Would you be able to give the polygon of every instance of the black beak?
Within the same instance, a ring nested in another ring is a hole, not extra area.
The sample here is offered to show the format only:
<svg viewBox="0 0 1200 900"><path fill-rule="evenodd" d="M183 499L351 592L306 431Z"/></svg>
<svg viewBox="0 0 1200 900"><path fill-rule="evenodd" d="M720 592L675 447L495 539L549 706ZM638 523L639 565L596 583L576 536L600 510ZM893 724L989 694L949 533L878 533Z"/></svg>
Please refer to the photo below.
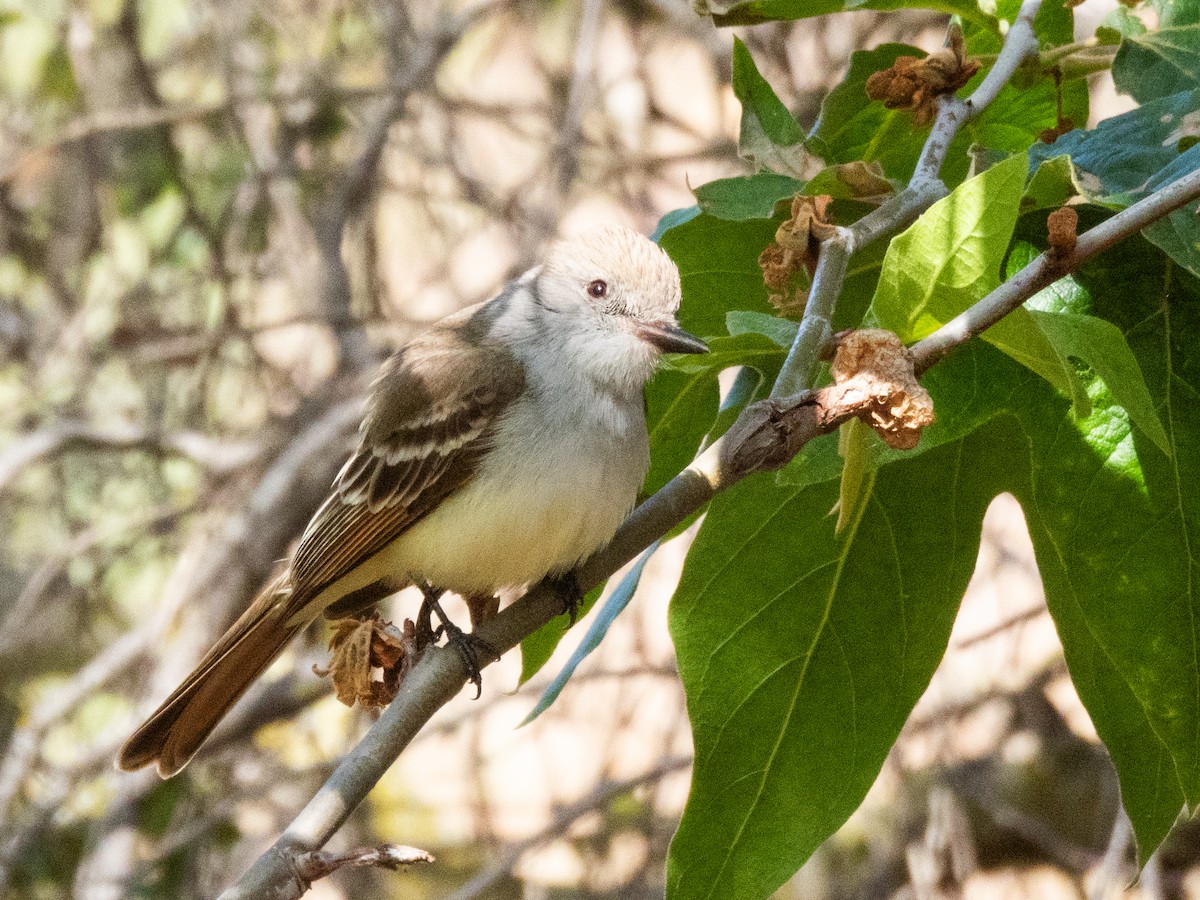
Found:
<svg viewBox="0 0 1200 900"><path fill-rule="evenodd" d="M672 323L652 322L638 322L636 328L638 336L663 352L690 354L706 353L710 350L705 343Z"/></svg>

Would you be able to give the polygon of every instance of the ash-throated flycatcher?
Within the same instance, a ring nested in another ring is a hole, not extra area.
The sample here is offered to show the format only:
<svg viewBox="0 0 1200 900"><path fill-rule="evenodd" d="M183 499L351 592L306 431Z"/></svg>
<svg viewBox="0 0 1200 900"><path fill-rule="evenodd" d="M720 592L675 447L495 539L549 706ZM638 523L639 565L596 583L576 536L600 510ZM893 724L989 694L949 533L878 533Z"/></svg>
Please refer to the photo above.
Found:
<svg viewBox="0 0 1200 900"><path fill-rule="evenodd" d="M494 299L446 318L407 344L385 363L371 390L357 448L336 479L330 494L309 523L287 570L266 588L185 680L121 748L117 765L130 771L154 762L166 778L181 770L235 701L293 637L324 611L347 609L417 582L476 598L566 572L609 541L633 505L650 463L643 394L660 352L699 353L708 348L676 325L681 285L676 267L654 243L626 229L610 227L553 246L544 264L511 283Z"/></svg>

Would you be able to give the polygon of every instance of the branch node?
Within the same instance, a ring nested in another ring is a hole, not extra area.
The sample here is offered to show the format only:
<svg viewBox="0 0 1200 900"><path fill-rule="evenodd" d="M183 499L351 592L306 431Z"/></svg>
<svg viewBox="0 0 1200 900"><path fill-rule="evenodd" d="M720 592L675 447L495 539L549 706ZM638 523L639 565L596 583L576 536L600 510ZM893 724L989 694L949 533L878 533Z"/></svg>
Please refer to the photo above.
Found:
<svg viewBox="0 0 1200 900"><path fill-rule="evenodd" d="M821 392L820 420L823 427L845 419L849 415L855 416L877 432L890 448L910 450L917 445L923 428L934 421L932 398L916 379L912 356L894 333L879 329L864 329L845 334L839 342L831 369L835 384Z"/></svg>
<svg viewBox="0 0 1200 900"><path fill-rule="evenodd" d="M721 466L722 478L735 481L755 472L776 470L787 464L812 434L818 419L816 392L806 390L789 398L782 399L772 398L761 401L748 407L729 430L722 445ZM803 435L798 441L793 439L793 435ZM803 419L808 419L807 427L803 427Z"/></svg>
<svg viewBox="0 0 1200 900"><path fill-rule="evenodd" d="M1047 219L1048 237L1049 246L1047 252L1048 262L1057 270L1068 270L1075 253L1077 238L1078 216L1073 207L1063 206L1050 213Z"/></svg>
<svg viewBox="0 0 1200 900"><path fill-rule="evenodd" d="M386 844L375 847L357 848L343 852L315 851L305 852L291 858L291 867L295 875L306 888L313 882L345 867L382 867L393 871L415 864L428 864L435 861L435 856L416 847Z"/></svg>

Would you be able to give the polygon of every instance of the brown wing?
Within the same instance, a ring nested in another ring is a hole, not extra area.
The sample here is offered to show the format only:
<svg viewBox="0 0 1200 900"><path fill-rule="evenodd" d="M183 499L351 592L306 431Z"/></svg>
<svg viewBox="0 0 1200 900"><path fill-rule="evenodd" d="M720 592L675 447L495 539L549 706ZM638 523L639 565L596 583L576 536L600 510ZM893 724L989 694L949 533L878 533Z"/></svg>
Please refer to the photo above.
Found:
<svg viewBox="0 0 1200 900"><path fill-rule="evenodd" d="M293 603L300 605L383 548L470 479L490 446L500 414L524 387L522 366L501 348L480 349L476 341L487 325L485 307L465 311L413 340L388 361L373 386L357 449L335 479L333 492L310 521L292 563Z"/></svg>

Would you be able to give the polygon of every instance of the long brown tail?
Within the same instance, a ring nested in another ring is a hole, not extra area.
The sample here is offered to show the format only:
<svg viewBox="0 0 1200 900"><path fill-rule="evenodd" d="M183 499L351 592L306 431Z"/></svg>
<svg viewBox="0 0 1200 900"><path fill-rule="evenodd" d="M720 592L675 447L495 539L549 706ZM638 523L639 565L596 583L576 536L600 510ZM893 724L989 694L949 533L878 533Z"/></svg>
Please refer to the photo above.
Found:
<svg viewBox="0 0 1200 900"><path fill-rule="evenodd" d="M121 747L116 761L119 768L132 771L156 762L159 775L168 779L184 767L219 722L250 685L280 653L284 647L307 623L287 624L294 607L289 603L291 592L285 573L268 585L245 612L208 652L195 669L155 712Z"/></svg>

